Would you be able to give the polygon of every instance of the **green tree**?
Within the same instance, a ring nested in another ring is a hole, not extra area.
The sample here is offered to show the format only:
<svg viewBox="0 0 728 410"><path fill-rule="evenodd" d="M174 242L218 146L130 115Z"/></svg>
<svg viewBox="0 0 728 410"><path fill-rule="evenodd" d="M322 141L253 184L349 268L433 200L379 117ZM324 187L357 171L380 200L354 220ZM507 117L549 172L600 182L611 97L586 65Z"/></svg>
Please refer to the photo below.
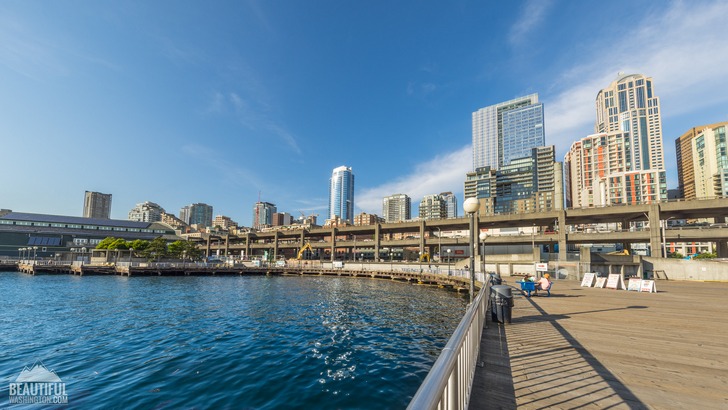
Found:
<svg viewBox="0 0 728 410"><path fill-rule="evenodd" d="M107 247L107 249L114 250L125 250L129 248L129 246L126 240L119 238L115 240Z"/></svg>
<svg viewBox="0 0 728 410"><path fill-rule="evenodd" d="M134 251L140 253L142 252L149 247L150 242L145 240L138 239L129 243L129 247L134 249Z"/></svg>
<svg viewBox="0 0 728 410"><path fill-rule="evenodd" d="M111 237L107 237L101 241L97 244L96 249L109 249L109 246L117 240L117 238Z"/></svg>
<svg viewBox="0 0 728 410"><path fill-rule="evenodd" d="M168 253L167 241L161 237L157 237L149 243L149 246L141 253L147 260L152 261L156 259L158 261L162 258L166 256Z"/></svg>
<svg viewBox="0 0 728 410"><path fill-rule="evenodd" d="M178 240L172 243L168 246L170 256L179 259L183 258L187 260L192 260L194 261L202 259L202 250L197 247L194 242Z"/></svg>
<svg viewBox="0 0 728 410"><path fill-rule="evenodd" d="M681 259L685 258L683 257L685 256L678 252L674 252L669 255L670 258Z"/></svg>

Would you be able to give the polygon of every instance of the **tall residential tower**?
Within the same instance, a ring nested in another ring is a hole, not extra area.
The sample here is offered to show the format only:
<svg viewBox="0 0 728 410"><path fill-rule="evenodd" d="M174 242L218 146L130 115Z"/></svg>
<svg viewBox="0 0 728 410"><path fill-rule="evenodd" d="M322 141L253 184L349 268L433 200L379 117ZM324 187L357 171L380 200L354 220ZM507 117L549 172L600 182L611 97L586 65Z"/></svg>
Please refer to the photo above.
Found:
<svg viewBox="0 0 728 410"><path fill-rule="evenodd" d="M97 192L85 191L83 217L89 218L110 219L110 214L112 198L112 194L105 194Z"/></svg>
<svg viewBox="0 0 728 410"><path fill-rule="evenodd" d="M329 200L328 219L334 219L339 218L343 221L346 221L353 224L354 214L354 175L350 167L341 166L333 170L329 185Z"/></svg>

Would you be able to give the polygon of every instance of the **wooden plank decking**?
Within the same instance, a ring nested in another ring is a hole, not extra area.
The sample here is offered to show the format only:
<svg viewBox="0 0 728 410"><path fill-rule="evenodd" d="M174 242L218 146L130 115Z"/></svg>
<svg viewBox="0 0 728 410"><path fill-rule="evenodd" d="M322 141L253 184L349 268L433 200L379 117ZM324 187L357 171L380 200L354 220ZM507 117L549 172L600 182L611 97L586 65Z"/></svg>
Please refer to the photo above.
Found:
<svg viewBox="0 0 728 410"><path fill-rule="evenodd" d="M657 281L657 294L580 287L578 282L561 280L554 284L551 297L524 297L514 288L513 322L505 325L488 322L481 342L481 359L486 365L477 369L470 409L564 409L587 408L642 409L727 409L728 403L728 283Z"/></svg>

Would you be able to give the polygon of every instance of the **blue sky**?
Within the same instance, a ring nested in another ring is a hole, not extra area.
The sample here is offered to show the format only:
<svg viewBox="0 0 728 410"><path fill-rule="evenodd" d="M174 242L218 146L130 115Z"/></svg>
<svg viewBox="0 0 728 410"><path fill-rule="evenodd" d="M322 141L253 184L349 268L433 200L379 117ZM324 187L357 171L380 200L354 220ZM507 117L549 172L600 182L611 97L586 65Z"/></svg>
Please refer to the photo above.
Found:
<svg viewBox="0 0 728 410"><path fill-rule="evenodd" d="M184 204L203 202L213 205L214 211L249 226L257 196L294 215L317 213L324 219L327 209L328 181L333 167L352 166L356 178L355 210L381 214L382 197L396 193L408 194L416 207L423 195L453 190L462 201L464 175L471 169L471 113L480 108L536 91L545 106L546 143L555 146L560 161L572 142L593 132L595 95L621 72L651 75L662 105L664 142L669 188L677 187L674 140L693 126L728 120L728 1L489 1L209 1L4 1L0 3L0 207L18 211L81 216L85 189L113 194L112 218L124 219L134 204L152 200L176 215Z"/></svg>

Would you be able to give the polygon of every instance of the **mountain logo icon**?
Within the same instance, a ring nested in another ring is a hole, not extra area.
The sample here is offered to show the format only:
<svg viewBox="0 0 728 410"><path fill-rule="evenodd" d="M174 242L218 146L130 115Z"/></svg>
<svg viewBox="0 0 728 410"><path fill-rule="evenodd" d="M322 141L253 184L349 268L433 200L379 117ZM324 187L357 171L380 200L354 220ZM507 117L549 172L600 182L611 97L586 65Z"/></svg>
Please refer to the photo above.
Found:
<svg viewBox="0 0 728 410"><path fill-rule="evenodd" d="M26 382L35 383L62 383L62 381L55 372L56 371L48 370L41 361L36 361L31 368L24 367L15 382L18 383L28 383Z"/></svg>

